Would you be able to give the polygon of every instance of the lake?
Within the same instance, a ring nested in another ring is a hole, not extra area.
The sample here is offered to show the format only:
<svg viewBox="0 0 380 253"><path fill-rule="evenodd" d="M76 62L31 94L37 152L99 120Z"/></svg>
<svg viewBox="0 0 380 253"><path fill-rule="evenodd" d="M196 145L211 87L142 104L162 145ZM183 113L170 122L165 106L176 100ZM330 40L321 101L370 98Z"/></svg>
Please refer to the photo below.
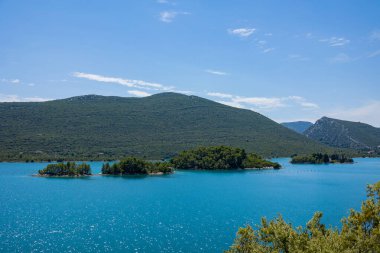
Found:
<svg viewBox="0 0 380 253"><path fill-rule="evenodd" d="M30 176L44 167L47 163L0 163L0 252L179 252L221 252L231 245L238 227L247 224L258 224L262 216L272 218L281 213L285 219L296 225L305 224L317 210L324 212L323 222L339 227L341 217L347 215L350 207L357 209L366 196L365 186L380 180L380 158L356 158L354 164L306 165L291 165L288 158L274 159L285 167L280 170L222 172L188 171L178 171L174 174L163 176L129 177L96 176L85 178L42 178ZM98 162L90 162L93 173L99 173L102 163Z"/></svg>

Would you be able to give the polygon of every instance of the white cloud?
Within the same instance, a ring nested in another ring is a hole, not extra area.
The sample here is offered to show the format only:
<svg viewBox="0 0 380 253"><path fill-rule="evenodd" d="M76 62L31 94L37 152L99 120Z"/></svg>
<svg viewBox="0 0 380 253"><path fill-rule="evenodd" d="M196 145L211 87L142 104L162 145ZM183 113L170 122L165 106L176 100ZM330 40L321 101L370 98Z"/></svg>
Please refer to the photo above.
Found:
<svg viewBox="0 0 380 253"><path fill-rule="evenodd" d="M358 107L352 108L340 108L333 111L329 111L326 115L327 116L340 119L354 121L358 121L376 126L376 127L380 127L380 100L372 100L374 101L370 101L363 105Z"/></svg>
<svg viewBox="0 0 380 253"><path fill-rule="evenodd" d="M8 79L2 78L0 81L6 83L14 84L18 84L22 82L18 79Z"/></svg>
<svg viewBox="0 0 380 253"><path fill-rule="evenodd" d="M267 41L263 40L259 40L257 43L262 46L263 46L267 44Z"/></svg>
<svg viewBox="0 0 380 253"><path fill-rule="evenodd" d="M320 107L316 104L308 101L304 98L299 96L277 97L249 97L237 96L230 94L223 93L217 92L211 92L207 93L208 96L217 97L223 99L222 101L216 101L230 106L241 108L249 108L253 110L271 110L286 107L294 106L298 106L306 110L316 109Z"/></svg>
<svg viewBox="0 0 380 253"><path fill-rule="evenodd" d="M267 49L263 49L262 53L263 51L263 53L267 53L271 52L275 50L274 48L265 48Z"/></svg>
<svg viewBox="0 0 380 253"><path fill-rule="evenodd" d="M290 97L281 98L284 100L291 101L299 105L305 109L316 109L320 107L316 104L311 102L308 102L305 98L298 96L288 96Z"/></svg>
<svg viewBox="0 0 380 253"><path fill-rule="evenodd" d="M28 86L32 87L36 85L33 83L28 83Z"/></svg>
<svg viewBox="0 0 380 253"><path fill-rule="evenodd" d="M38 97L21 97L17 95L0 94L0 102L42 102L51 100L53 99Z"/></svg>
<svg viewBox="0 0 380 253"><path fill-rule="evenodd" d="M206 94L209 96L223 98L230 98L234 97L233 95L224 93L214 92L210 92Z"/></svg>
<svg viewBox="0 0 380 253"><path fill-rule="evenodd" d="M126 92L130 93L129 94L139 97L144 97L152 95L152 94L142 91L136 90L130 90Z"/></svg>
<svg viewBox="0 0 380 253"><path fill-rule="evenodd" d="M160 13L160 19L161 21L166 23L170 23L179 15L186 15L190 14L189 12L185 12L171 11L164 11Z"/></svg>
<svg viewBox="0 0 380 253"><path fill-rule="evenodd" d="M172 91L173 87L169 86L165 86L161 84L157 83L148 82L140 80L125 79L116 77L110 77L94 74L79 72L74 72L73 75L74 77L83 78L89 80L96 81L100 82L113 83L125 86L132 88L136 88L149 90L168 91Z"/></svg>
<svg viewBox="0 0 380 253"><path fill-rule="evenodd" d="M221 76L226 75L228 74L228 73L221 71L208 69L206 70L205 71L205 72L216 75L223 75Z"/></svg>
<svg viewBox="0 0 380 253"><path fill-rule="evenodd" d="M254 28L238 28L236 29L228 29L228 32L233 35L236 35L242 37L247 37L251 35L255 32L256 29Z"/></svg>
<svg viewBox="0 0 380 253"><path fill-rule="evenodd" d="M297 54L290 54L289 56L288 54L288 59L292 61L306 61L310 60L310 59L301 55Z"/></svg>
<svg viewBox="0 0 380 253"><path fill-rule="evenodd" d="M216 101L216 102L229 106L237 108L246 109L248 109L239 103L233 101L229 101L219 100L221 101Z"/></svg>
<svg viewBox="0 0 380 253"><path fill-rule="evenodd" d="M330 59L330 62L335 63L346 63L352 61L351 56L350 58L347 54L341 53L339 54L334 57Z"/></svg>
<svg viewBox="0 0 380 253"><path fill-rule="evenodd" d="M343 37L329 37L331 38L321 39L320 42L328 43L327 44L332 47L340 46L344 46L351 42L347 39Z"/></svg>
<svg viewBox="0 0 380 253"><path fill-rule="evenodd" d="M277 98L271 97L273 98L263 97L236 97L232 99L232 101L241 104L246 104L251 105L257 108L262 109L271 109L275 108L284 107L285 105L282 100L281 98Z"/></svg>

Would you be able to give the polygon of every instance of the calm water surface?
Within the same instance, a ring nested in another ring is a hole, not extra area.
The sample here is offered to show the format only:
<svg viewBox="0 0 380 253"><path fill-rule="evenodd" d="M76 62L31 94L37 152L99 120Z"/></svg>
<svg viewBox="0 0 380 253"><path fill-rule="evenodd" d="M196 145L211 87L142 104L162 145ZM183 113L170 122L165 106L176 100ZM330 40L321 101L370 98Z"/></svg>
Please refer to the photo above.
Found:
<svg viewBox="0 0 380 253"><path fill-rule="evenodd" d="M59 178L39 178L30 176L47 165L42 163L0 163L0 252L194 252L221 252L229 247L239 226L259 223L261 215L272 218L281 213L287 221L299 226L308 221L316 210L324 211L324 223L339 226L340 219L348 213L349 208L359 208L361 201L365 199L365 185L380 180L380 158L366 159L355 159L356 164L338 165L290 165L287 159L276 159L285 167L281 170L275 171L208 172L182 171L166 176L134 177L109 177L95 176L81 179ZM101 162L90 163L94 172L100 172Z"/></svg>

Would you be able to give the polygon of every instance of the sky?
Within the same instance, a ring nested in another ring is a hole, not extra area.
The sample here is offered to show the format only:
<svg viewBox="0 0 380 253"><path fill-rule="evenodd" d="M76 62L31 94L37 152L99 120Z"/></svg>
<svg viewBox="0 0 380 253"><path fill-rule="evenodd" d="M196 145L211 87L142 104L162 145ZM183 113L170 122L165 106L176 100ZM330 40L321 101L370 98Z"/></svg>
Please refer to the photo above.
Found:
<svg viewBox="0 0 380 253"><path fill-rule="evenodd" d="M278 122L302 120L314 121L323 116L368 123L380 128L380 1L332 0L280 0L274 1L236 0L232 1L202 0L141 0L137 1L95 0L90 1L78 0L27 0L0 0L0 101L43 101L89 94L112 96L141 97L163 92L175 92L199 96L232 106L256 111Z"/></svg>

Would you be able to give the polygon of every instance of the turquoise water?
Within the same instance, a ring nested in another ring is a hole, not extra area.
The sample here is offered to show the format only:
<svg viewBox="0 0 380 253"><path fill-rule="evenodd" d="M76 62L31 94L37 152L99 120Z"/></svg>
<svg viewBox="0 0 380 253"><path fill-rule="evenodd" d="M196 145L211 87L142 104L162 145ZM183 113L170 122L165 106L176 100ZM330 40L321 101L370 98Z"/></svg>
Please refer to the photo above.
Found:
<svg viewBox="0 0 380 253"><path fill-rule="evenodd" d="M95 176L81 179L59 178L39 178L30 176L46 165L41 163L0 163L0 252L103 252L107 251L118 252L220 252L226 249L232 242L238 227L247 224L258 224L262 215L271 218L282 212L285 219L296 225L305 224L316 210L324 211L324 222L338 226L341 217L347 215L350 207L359 208L361 201L365 199L365 185L380 180L380 159L355 159L356 164L336 165L290 165L287 159L277 159L285 168L281 170L257 171L216 172L180 171L167 176L133 177L109 177ZM91 163L94 172L99 172L102 163Z"/></svg>

